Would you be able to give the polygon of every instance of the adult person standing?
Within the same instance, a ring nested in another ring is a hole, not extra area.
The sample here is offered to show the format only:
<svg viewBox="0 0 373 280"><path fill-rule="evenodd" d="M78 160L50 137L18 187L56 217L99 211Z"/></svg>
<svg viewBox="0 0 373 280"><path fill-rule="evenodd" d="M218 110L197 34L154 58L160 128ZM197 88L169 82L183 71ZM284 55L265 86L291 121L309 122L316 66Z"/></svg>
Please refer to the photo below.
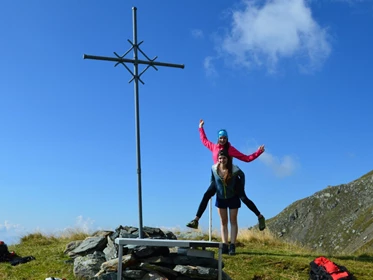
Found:
<svg viewBox="0 0 373 280"><path fill-rule="evenodd" d="M254 160L260 156L265 150L264 144L260 146L257 151L250 155L246 155L240 152L229 143L228 138L228 134L226 130L222 129L218 131L218 139L217 143L213 143L207 139L203 126L204 126L204 121L200 119L199 128L200 138L202 143L206 147L212 152L213 162L216 164L218 161L218 152L224 149L228 151L228 156L233 158L233 157L245 162L250 162ZM236 179L237 185L236 190L238 195L242 202L258 217L259 227L261 231L265 229L265 219L264 217L253 202L247 196L244 189L244 184L238 183L241 178ZM204 194L197 211L195 218L185 226L196 229L198 226L199 220L202 216L207 207L210 198L215 195L216 191L216 186L212 179L210 185Z"/></svg>
<svg viewBox="0 0 373 280"><path fill-rule="evenodd" d="M244 176L242 171L236 166L232 164L232 158L229 157L227 150L224 149L219 151L218 156L218 162L212 166L212 179L216 187L216 201L215 205L218 209L218 213L220 217L221 227L221 234L223 246L223 254L235 255L235 245L238 233L238 224L237 220L238 210L241 206L241 202L236 192L236 183L244 184L244 180L236 181L239 177ZM229 250L228 247L228 208L229 210L230 234L230 239Z"/></svg>

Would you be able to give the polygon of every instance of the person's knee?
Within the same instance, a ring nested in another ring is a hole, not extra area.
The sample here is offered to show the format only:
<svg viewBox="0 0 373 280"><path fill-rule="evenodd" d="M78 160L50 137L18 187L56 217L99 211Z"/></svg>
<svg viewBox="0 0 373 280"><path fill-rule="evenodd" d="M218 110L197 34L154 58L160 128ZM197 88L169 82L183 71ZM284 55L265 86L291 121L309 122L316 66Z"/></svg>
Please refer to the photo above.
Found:
<svg viewBox="0 0 373 280"><path fill-rule="evenodd" d="M226 216L220 216L220 221L222 226L227 226L228 224L228 217Z"/></svg>
<svg viewBox="0 0 373 280"><path fill-rule="evenodd" d="M229 217L229 221L232 226L237 224L237 215L232 215L234 216Z"/></svg>
<svg viewBox="0 0 373 280"><path fill-rule="evenodd" d="M221 226L226 227L227 227L228 223L228 222L227 218L226 220L221 220Z"/></svg>
<svg viewBox="0 0 373 280"><path fill-rule="evenodd" d="M253 202L247 197L245 193L241 195L240 194L239 198L243 203L248 204L253 204Z"/></svg>

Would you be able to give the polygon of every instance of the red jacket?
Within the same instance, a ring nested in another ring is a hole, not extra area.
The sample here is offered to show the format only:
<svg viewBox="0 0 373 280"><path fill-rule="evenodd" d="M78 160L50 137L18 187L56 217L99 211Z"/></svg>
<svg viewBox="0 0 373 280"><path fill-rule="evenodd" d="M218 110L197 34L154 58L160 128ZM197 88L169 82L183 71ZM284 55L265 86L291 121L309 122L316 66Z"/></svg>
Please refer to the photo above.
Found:
<svg viewBox="0 0 373 280"><path fill-rule="evenodd" d="M199 128L200 136L200 138L204 146L206 146L211 152L212 150L212 155L214 164L218 162L218 155L219 151L223 149L223 145L221 145L217 143L213 143L207 139L205 132L203 128ZM245 155L240 152L235 148L228 142L229 144L228 152L229 156L233 157L245 162L249 162L254 160L262 154L264 152L259 149L257 151L250 155Z"/></svg>

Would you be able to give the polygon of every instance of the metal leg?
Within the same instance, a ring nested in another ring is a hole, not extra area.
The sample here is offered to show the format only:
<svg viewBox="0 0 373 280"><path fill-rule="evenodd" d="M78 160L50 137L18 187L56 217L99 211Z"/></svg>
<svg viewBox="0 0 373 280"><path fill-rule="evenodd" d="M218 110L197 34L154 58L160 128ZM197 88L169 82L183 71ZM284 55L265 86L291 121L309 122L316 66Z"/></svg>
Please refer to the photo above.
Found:
<svg viewBox="0 0 373 280"><path fill-rule="evenodd" d="M218 280L222 280L222 251L223 243L220 243L219 246L218 261Z"/></svg>
<svg viewBox="0 0 373 280"><path fill-rule="evenodd" d="M118 260L118 265L117 276L117 280L121 280L122 278L122 263L123 249L123 245L119 245Z"/></svg>
<svg viewBox="0 0 373 280"><path fill-rule="evenodd" d="M212 237L212 198L210 198L209 203L209 207L210 205L209 210L209 240L211 243Z"/></svg>

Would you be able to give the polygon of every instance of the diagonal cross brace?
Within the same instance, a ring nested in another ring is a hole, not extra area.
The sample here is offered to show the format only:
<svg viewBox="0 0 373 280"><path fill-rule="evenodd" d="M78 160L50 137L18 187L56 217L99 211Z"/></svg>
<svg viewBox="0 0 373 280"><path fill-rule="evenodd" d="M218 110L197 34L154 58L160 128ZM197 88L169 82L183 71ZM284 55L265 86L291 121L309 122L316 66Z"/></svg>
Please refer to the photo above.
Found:
<svg viewBox="0 0 373 280"><path fill-rule="evenodd" d="M85 59L90 59L117 62L115 65L116 67L118 64L122 64L130 73L133 77L129 82L131 82L136 79L135 78L135 74L129 69L125 63L131 63L135 65L135 66L141 64L147 65L147 66L141 73L138 77L141 83L144 84L144 83L140 78L143 73L150 67L152 67L156 70L159 70L154 66L162 66L178 68L184 69L184 65L168 63L164 62L158 62L154 60L158 57L156 57L152 60L150 59L146 60L134 59L123 58L128 52L123 56L119 56L116 52L113 53L117 56L115 57L97 56L84 54L83 57ZM129 50L130 51L135 48L134 47ZM141 53L143 53L142 50Z"/></svg>
<svg viewBox="0 0 373 280"><path fill-rule="evenodd" d="M140 78L143 73L145 73L148 68L152 67L158 71L158 69L154 66L164 66L184 69L184 65L168 63L154 61L159 57L155 56L152 60L141 50L139 46L144 42L142 41L137 44L133 43L129 38L128 41L132 46L125 54L121 56L114 52L116 57L95 56L91 55L84 54L83 57L85 59L90 59L110 61L117 62L114 66L121 64L125 67L132 76L132 78L129 83L135 80L136 76L129 68L125 63L131 63L135 65L142 64L148 65L137 77L140 82L143 84L145 83ZM136 52L136 50L140 52L147 60L131 59L124 58L128 53L133 50Z"/></svg>

